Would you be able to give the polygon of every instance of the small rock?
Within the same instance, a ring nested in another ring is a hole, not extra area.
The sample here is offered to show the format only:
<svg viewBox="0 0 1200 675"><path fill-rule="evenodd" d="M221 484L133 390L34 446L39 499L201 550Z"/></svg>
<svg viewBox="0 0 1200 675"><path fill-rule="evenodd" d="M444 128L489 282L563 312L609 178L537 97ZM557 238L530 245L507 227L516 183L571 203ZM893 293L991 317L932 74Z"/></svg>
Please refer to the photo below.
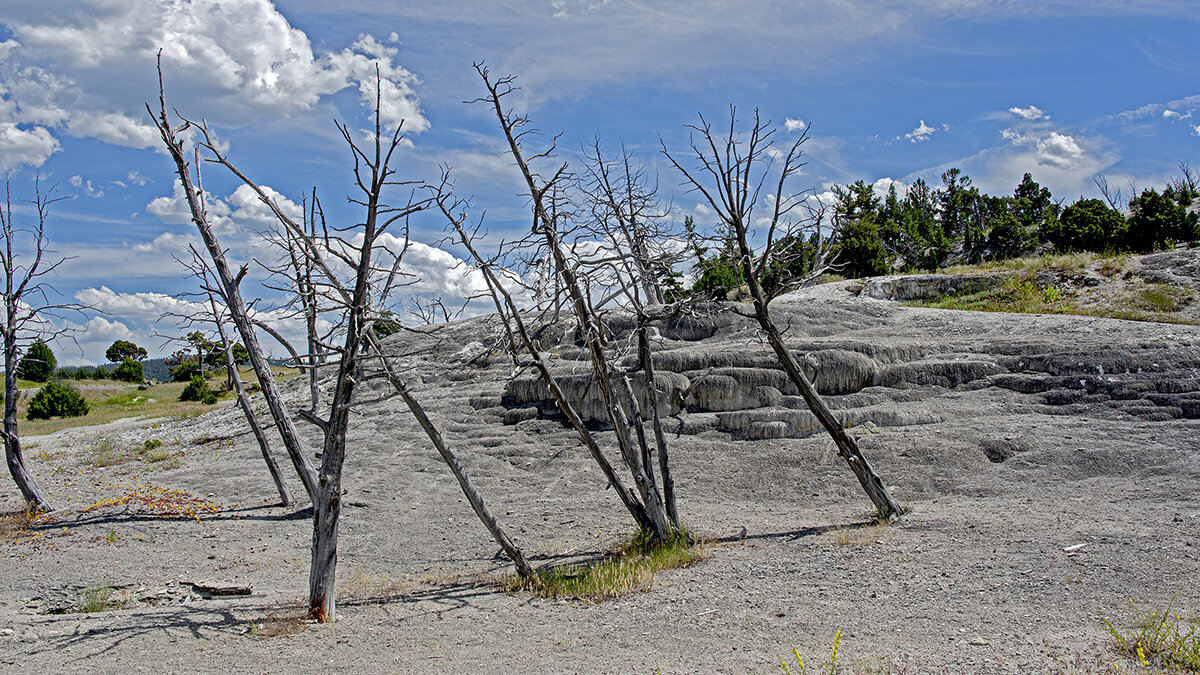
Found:
<svg viewBox="0 0 1200 675"><path fill-rule="evenodd" d="M218 597L247 596L251 595L252 591L251 586L247 585L223 584L217 584L205 582L188 582L196 592L205 597Z"/></svg>

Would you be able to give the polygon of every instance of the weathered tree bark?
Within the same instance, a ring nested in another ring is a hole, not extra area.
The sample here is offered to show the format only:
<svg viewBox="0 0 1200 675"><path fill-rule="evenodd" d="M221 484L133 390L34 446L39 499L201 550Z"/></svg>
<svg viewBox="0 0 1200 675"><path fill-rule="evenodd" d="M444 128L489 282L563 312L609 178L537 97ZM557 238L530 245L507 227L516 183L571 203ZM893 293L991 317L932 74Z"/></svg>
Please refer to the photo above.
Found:
<svg viewBox="0 0 1200 675"><path fill-rule="evenodd" d="M675 528L679 529L679 520L674 485L674 480L669 461L668 448L657 405L652 408L652 423L659 460L659 465L663 489L663 497L667 514ZM638 357L641 368L645 374L649 391L653 392L655 403L657 401L658 392L646 322L639 316L638 341Z"/></svg>
<svg viewBox="0 0 1200 675"><path fill-rule="evenodd" d="M29 509L33 511L49 511L52 507L37 485L32 474L25 465L19 436L17 414L17 398L19 394L16 375L15 342L5 330L5 406L3 430L6 460L9 471ZM13 348L9 349L7 344L13 344Z"/></svg>
<svg viewBox="0 0 1200 675"><path fill-rule="evenodd" d="M332 397L329 418L325 420L321 467L314 509L312 555L310 571L310 593L308 617L323 622L334 621L336 617L335 573L337 557L338 526L340 518L342 489L341 484L345 453L345 443L354 392L359 375L358 357L362 308L351 307L347 330L347 337ZM365 293L365 272L360 278ZM363 264L371 263L368 257Z"/></svg>

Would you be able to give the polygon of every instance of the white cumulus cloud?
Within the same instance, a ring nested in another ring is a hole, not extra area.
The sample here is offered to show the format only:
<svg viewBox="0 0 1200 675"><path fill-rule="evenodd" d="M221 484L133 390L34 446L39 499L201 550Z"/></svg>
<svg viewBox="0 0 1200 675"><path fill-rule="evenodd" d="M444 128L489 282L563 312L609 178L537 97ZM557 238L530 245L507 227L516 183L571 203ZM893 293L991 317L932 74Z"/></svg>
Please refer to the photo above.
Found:
<svg viewBox="0 0 1200 675"><path fill-rule="evenodd" d="M1036 106L1031 105L1025 108L1015 107L1009 108L1009 112L1026 120L1034 121L1036 120L1049 119L1049 115Z"/></svg>
<svg viewBox="0 0 1200 675"><path fill-rule="evenodd" d="M78 302L106 315L146 322L153 322L170 313L190 313L204 308L204 304L185 301L167 294L151 292L121 293L102 285L98 288L85 288L75 293L75 297Z"/></svg>
<svg viewBox="0 0 1200 675"><path fill-rule="evenodd" d="M1086 152L1072 135L1055 132L1051 132L1047 137L1040 139L1036 142L1035 158L1038 164L1064 169L1075 168L1086 156Z"/></svg>
<svg viewBox="0 0 1200 675"><path fill-rule="evenodd" d="M44 127L21 128L17 124L0 120L0 170L12 169L24 165L39 166L47 161L51 155L61 149L59 141Z"/></svg>
<svg viewBox="0 0 1200 675"><path fill-rule="evenodd" d="M926 141L930 138L932 134L936 132L936 128L926 125L925 121L921 120L919 125L911 132L905 134L905 138L907 138L914 143Z"/></svg>
<svg viewBox="0 0 1200 675"><path fill-rule="evenodd" d="M351 46L338 50L315 49L307 34L291 25L270 0L194 0L190 2L78 0L66 8L60 2L7 3L1 21L13 36L0 44L0 155L5 163L40 165L58 148L57 135L94 138L112 144L144 149L158 144L157 132L147 119L143 104L157 99L156 59L160 49L169 101L181 111L203 116L216 125L240 126L271 117L286 116L311 110L325 98L349 87L357 88L362 105L374 107L379 74L383 122L392 127L404 120L407 131L419 132L429 128L414 89L418 78L395 61L398 49L362 34Z"/></svg>
<svg viewBox="0 0 1200 675"><path fill-rule="evenodd" d="M805 129L807 125L802 119L796 118L785 118L785 127L786 131L791 132L799 131Z"/></svg>

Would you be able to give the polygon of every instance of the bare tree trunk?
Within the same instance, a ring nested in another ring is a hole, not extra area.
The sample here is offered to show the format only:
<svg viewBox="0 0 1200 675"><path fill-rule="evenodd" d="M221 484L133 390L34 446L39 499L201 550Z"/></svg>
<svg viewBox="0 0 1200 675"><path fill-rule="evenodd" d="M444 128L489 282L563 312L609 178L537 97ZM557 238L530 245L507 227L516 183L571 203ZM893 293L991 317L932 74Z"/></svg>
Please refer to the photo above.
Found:
<svg viewBox="0 0 1200 675"><path fill-rule="evenodd" d="M646 378L646 386L652 394L655 404L652 409L652 422L658 454L663 490L662 494L668 516L675 527L680 527L674 487L674 481L669 462L668 449L662 426L657 403L658 391L646 323L640 320L638 332L638 358Z"/></svg>
<svg viewBox="0 0 1200 675"><path fill-rule="evenodd" d="M757 320L778 360L814 414L828 432L881 516L890 520L903 513L841 422L837 420L800 369L769 314L769 299L758 279L770 263L779 234L792 231L790 213L802 201L784 192L787 180L803 168L801 146L808 137L804 134L794 141L780 165L778 182L769 202L772 213L766 220L766 243L757 257L750 244L750 231L755 221L752 212L759 198L759 191L767 177L767 169L778 156L769 152L774 131L770 124L762 122L756 109L750 131L739 140L735 110L731 107L727 136L720 140L702 116L700 125L688 125L704 139L699 144L693 139L691 146L700 167L690 170L681 165L664 147L664 154L714 210L735 240L738 267L751 294Z"/></svg>
<svg viewBox="0 0 1200 675"><path fill-rule="evenodd" d="M314 508L312 555L310 570L310 589L308 618L323 622L335 621L336 615L335 573L337 558L338 527L341 508L341 483L345 454L345 442L357 368L357 345L351 345L353 349L344 354L332 400L330 418L325 422L322 461Z"/></svg>
<svg viewBox="0 0 1200 675"><path fill-rule="evenodd" d="M836 418L803 373L767 312L765 302L759 311L762 290L755 299L756 315L760 325L766 334L769 342L779 361L791 380L798 388L807 405L832 437L841 455L847 462L854 474L882 517L891 521L903 514L903 509L890 494L887 488L858 447L856 440L846 432L844 425ZM753 293L758 284L754 283L751 288Z"/></svg>
<svg viewBox="0 0 1200 675"><path fill-rule="evenodd" d="M5 403L3 432L6 460L9 471L29 509L33 511L48 511L53 509L36 484L32 474L25 465L19 437L17 414L17 399L19 392L17 387L15 345L5 331ZM13 349L8 348L8 344L13 344Z"/></svg>

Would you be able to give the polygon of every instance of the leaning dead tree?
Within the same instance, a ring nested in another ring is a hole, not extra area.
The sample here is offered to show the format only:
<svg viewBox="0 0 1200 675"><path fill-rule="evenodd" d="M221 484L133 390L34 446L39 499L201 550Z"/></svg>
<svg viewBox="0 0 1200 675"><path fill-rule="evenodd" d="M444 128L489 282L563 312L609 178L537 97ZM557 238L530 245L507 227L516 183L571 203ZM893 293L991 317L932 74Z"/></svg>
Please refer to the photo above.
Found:
<svg viewBox="0 0 1200 675"><path fill-rule="evenodd" d="M52 507L37 485L24 460L19 436L17 412L18 391L16 366L24 344L34 338L51 339L63 334L63 330L54 328L50 320L67 312L81 311L84 307L73 303L53 303L49 299L54 290L46 281L66 259L50 256L49 243L45 230L52 205L61 199L53 189L42 192L39 178L35 178L33 199L29 201L34 210L34 223L20 226L15 220L9 178L5 175L5 201L0 210L0 234L3 238L0 260L4 276L4 315L0 328L3 338L5 381L3 434L7 467L29 509L33 511L47 511Z"/></svg>
<svg viewBox="0 0 1200 675"><path fill-rule="evenodd" d="M891 520L901 515L902 511L842 423L835 417L806 376L771 315L768 296L760 281L767 270L781 241L796 232L800 224L793 215L803 202L799 194L789 191L789 179L799 173L804 165L802 147L808 136L802 133L779 157L778 175L773 177L772 158L774 127L760 118L756 109L749 130L739 129L735 108L731 107L728 128L717 132L702 116L698 124L687 126L692 132L688 161L663 147L663 153L685 179L684 184L700 195L734 239L738 264L752 300L755 318L781 365L812 411L834 440L840 454L846 461L882 517ZM754 213L761 200L765 201L768 212L760 217ZM761 242L757 251L752 242Z"/></svg>
<svg viewBox="0 0 1200 675"><path fill-rule="evenodd" d="M444 215L485 276L514 353L528 353L531 364L636 522L659 540L667 540L680 530L673 503L669 508L656 477L652 458L660 448L652 446L645 433L646 421L629 373L618 366L619 355L610 346L608 331L596 308L595 295L604 291L588 284L593 279L581 263L580 251L597 249L595 243L579 236L578 207L567 198L571 176L566 164L556 165L547 177L532 166L553 157L555 144L528 154L524 145L534 134L529 119L506 108L505 98L515 92L514 77L492 78L483 63L474 65L488 93L476 101L488 106L495 114L512 159L522 175L531 206L533 225L530 238L524 241L526 260L542 256L548 257L574 319L591 364L589 388L598 393L614 433L620 458L630 473L634 488L626 488L605 456L594 434L588 429L562 385L543 358L501 276L496 272L496 259L483 256L474 245L475 233L467 230L464 202L441 202ZM659 396L655 389L648 390L649 406L657 411ZM616 278L616 282L642 284L642 277Z"/></svg>
<svg viewBox="0 0 1200 675"><path fill-rule="evenodd" d="M283 506L290 506L294 501L270 448L270 442L260 424L240 375L233 350L234 342L225 327L230 319L222 287L214 282L212 270L204 257L194 247L190 247L191 261L178 260L197 280L200 286L200 304L205 304L205 308L189 314L167 314L176 320L176 325L186 329L198 325L211 325L216 331L219 340L214 346L214 350L219 350L218 359L224 364L230 388L235 392L238 404L257 443L264 461ZM205 364L202 360L199 364L202 373Z"/></svg>
<svg viewBox="0 0 1200 675"><path fill-rule="evenodd" d="M362 222L344 226L330 225L319 211L311 230L294 220L266 191L235 166L218 147L205 123L182 122L195 127L202 137L200 147L252 190L299 245L299 253L311 266L317 299L327 302L318 312L334 318L337 341L324 345L337 362L329 400L323 416L304 410L299 415L319 428L322 436L321 465L317 482L313 487L313 536L308 617L322 622L336 618L335 576L346 442L353 406L380 402L396 395L403 399L457 478L474 511L523 576L533 572L522 553L504 533L434 425L395 369L389 364L376 339L372 326L383 317L392 292L408 277L401 263L408 246L408 218L434 203L436 195L418 197L425 192L419 183L399 180L391 163L404 138L399 127L389 132L382 127L380 89L378 78L373 134L369 146L356 141L350 127L337 125L354 159L353 177L357 191L348 201L362 210ZM156 122L184 180L184 189L225 294L228 309L240 331L253 333L253 326L236 287L246 270L236 276L228 274L228 266L189 178L190 172L178 143L177 130L170 126L164 102ZM357 396L362 384L372 379L384 379L393 393L369 401ZM267 363L253 363L264 392L275 383ZM409 196L395 204L388 202L386 192L404 191ZM371 373L367 363L378 362L379 372ZM279 414L290 424L286 409L279 405ZM243 334L248 346L252 339Z"/></svg>

